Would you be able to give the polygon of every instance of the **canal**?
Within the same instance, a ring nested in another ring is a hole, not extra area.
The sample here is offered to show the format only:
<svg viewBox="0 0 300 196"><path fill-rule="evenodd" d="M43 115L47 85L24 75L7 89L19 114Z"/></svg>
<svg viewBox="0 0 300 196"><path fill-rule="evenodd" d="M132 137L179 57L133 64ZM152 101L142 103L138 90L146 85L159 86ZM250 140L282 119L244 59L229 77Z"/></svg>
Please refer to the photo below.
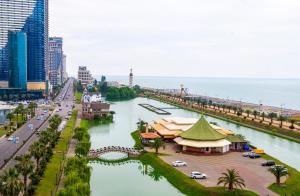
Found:
<svg viewBox="0 0 300 196"><path fill-rule="evenodd" d="M91 183L92 195L142 195L151 195L155 194L162 195L181 195L178 190L168 183L165 178L161 177L157 179L150 175L143 172L144 165L138 161L127 162L111 165L96 163L91 163L92 169ZM103 125L94 126L89 129L92 144L91 148L97 148L111 145L115 145L127 147L132 147L134 142L130 135L131 132L136 129L139 119L149 122L159 118L165 117L165 115L159 115L145 109L137 104L145 103L153 105L157 107L170 107L170 105L146 98L137 98L133 100L116 102L111 105L112 110L116 112L114 119L114 123ZM217 122L219 126L229 129L237 133L244 135L250 143L265 150L265 152L277 158L283 162L299 170L300 170L300 144L293 142L251 129L210 117L207 117L208 121ZM173 114L167 116L173 116L199 118L199 114L181 109L166 109ZM112 154L106 156L117 156Z"/></svg>

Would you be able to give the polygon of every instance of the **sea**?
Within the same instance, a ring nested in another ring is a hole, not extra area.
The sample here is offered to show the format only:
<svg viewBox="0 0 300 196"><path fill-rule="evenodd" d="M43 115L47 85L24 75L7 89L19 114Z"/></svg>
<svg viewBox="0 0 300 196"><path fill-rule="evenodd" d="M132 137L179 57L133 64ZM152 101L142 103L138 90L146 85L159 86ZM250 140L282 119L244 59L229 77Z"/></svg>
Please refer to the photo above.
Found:
<svg viewBox="0 0 300 196"><path fill-rule="evenodd" d="M164 89L180 89L181 83L186 89L187 87L189 93L226 99L234 100L251 103L260 104L298 110L300 110L300 79L280 79L248 78L208 78L186 77L172 77L150 76L134 76L133 83L145 87ZM106 76L107 81L117 81L128 86L129 76ZM100 80L101 76L95 78Z"/></svg>

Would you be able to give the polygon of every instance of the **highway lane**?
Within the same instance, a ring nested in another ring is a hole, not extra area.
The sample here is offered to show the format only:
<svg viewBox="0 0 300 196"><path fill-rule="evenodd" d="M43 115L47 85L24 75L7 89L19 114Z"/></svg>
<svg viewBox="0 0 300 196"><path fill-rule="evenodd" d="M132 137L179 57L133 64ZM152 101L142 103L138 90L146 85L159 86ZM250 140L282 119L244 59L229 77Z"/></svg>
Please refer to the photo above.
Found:
<svg viewBox="0 0 300 196"><path fill-rule="evenodd" d="M48 127L48 121L44 116L43 120L37 120L37 116L41 115L43 111L38 109L36 117L32 119L27 123L25 124L12 135L14 135L20 138L18 144L14 144L6 139L0 143L0 163L4 170L5 168L11 167L15 165L14 156L21 155L27 153L29 148L31 144L38 140L38 135L34 133L36 132L36 128L41 127L37 130L41 131ZM56 112L59 109L56 107L52 115L57 114L64 118L67 114L70 109L73 102L74 97L73 92L73 81L71 78L66 84L57 97L55 101L58 101L60 95L62 98L61 105L62 111ZM12 159L4 167L4 160L12 157L14 155ZM27 125L31 123L33 125L33 129L30 129ZM23 141L26 141L24 145L22 147ZM49 116L49 114L46 115Z"/></svg>

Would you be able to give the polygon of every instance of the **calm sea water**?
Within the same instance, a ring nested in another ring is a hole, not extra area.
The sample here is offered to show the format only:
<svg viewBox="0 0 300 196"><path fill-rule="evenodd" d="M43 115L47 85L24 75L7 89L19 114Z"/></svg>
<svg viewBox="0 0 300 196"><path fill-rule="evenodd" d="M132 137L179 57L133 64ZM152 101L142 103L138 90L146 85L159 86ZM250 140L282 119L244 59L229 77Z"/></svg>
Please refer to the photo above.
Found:
<svg viewBox="0 0 300 196"><path fill-rule="evenodd" d="M268 105L300 110L300 79L252 79L230 78L202 78L180 77L166 77L144 76L134 76L134 83L145 87L173 89L179 89L181 84L183 84L185 88L189 88L189 92L203 95L235 100L240 100L245 102ZM128 76L107 76L107 79L113 81L118 81L124 84L128 84Z"/></svg>

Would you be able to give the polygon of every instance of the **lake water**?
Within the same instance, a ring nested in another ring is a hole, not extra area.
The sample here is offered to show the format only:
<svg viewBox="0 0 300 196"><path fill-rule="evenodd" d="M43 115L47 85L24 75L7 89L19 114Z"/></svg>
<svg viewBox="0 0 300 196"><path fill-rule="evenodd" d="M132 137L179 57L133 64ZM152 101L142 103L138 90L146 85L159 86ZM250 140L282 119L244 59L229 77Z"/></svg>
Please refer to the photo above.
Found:
<svg viewBox="0 0 300 196"><path fill-rule="evenodd" d="M181 195L178 191L162 177L157 182L151 176L143 174L141 170L143 166L140 162L136 161L135 162L123 163L119 165L105 165L98 163L90 163L93 168L92 172L91 183L92 195L148 195ZM155 119L166 117L146 110L137 104L142 103L147 103L159 107L168 107L170 105L153 100L144 98L136 98L135 100L116 102L112 105L112 110L116 112L114 119L114 123L107 125L101 125L95 126L89 129L91 137L92 148L96 148L113 145L117 145L125 147L132 147L134 142L130 135L131 132L137 128L136 123L141 119L151 123ZM242 134L254 145L265 150L269 154L277 158L283 162L299 170L300 172L300 144L296 143L247 128L209 117L207 117L208 120L216 122L223 127L234 131L234 132ZM170 109L171 116L188 117L198 118L200 114L180 109Z"/></svg>
<svg viewBox="0 0 300 196"><path fill-rule="evenodd" d="M185 87L189 89L189 92L198 94L226 99L229 99L246 102L274 106L300 110L300 79L269 79L225 78L204 78L182 77L166 77L144 76L134 76L134 83L146 87L172 89L180 89L180 84L184 84ZM124 84L128 84L128 76L107 76L107 80L118 81Z"/></svg>

